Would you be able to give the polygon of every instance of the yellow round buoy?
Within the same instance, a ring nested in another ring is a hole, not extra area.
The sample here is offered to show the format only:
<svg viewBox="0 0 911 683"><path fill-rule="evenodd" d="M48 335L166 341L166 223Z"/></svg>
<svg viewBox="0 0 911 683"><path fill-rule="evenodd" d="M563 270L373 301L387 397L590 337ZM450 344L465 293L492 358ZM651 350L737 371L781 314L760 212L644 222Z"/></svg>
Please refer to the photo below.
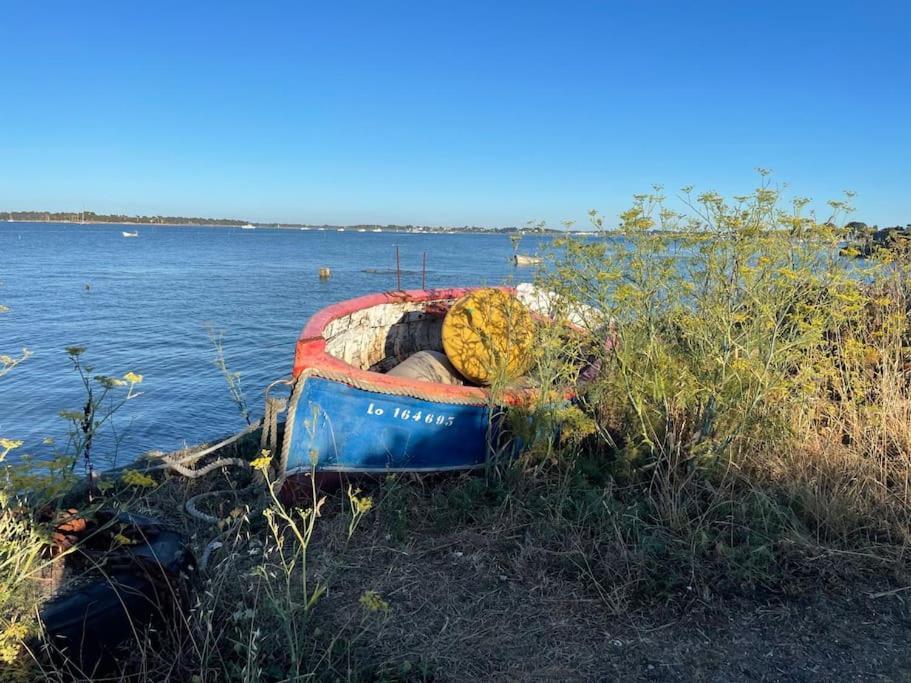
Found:
<svg viewBox="0 0 911 683"><path fill-rule="evenodd" d="M454 303L445 317L442 328L443 347L451 363L465 378L477 384L488 385L496 381L508 381L524 375L530 366L535 324L528 309L512 295L502 290L493 288L475 290Z"/></svg>

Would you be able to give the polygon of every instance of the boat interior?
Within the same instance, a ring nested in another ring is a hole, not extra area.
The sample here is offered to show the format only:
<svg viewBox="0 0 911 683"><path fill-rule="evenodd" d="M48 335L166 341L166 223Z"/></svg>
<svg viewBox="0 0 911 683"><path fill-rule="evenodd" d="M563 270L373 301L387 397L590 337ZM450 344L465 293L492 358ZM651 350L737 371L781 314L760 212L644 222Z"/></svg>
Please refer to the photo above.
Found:
<svg viewBox="0 0 911 683"><path fill-rule="evenodd" d="M326 352L335 357L355 367L376 372L387 372L413 354L419 351L444 352L441 331L446 307L452 300L385 303L356 311L333 320L325 327L323 335L326 340Z"/></svg>
<svg viewBox="0 0 911 683"><path fill-rule="evenodd" d="M326 345L326 353L356 368L373 372L388 373L416 353L424 351L438 356L445 353L442 334L444 317L455 300L450 297L416 301L389 301L360 309L338 317L326 324L322 332ZM542 292L529 283L516 286L516 296L534 315L551 317L555 301L553 296ZM445 383L473 385L457 374ZM448 360L437 358L450 369Z"/></svg>

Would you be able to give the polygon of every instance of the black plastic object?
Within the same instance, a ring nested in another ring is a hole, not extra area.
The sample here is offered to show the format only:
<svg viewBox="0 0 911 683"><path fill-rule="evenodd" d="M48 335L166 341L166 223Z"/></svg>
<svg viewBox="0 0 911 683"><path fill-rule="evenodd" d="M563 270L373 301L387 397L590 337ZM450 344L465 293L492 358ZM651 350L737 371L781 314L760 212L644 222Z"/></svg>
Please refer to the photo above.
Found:
<svg viewBox="0 0 911 683"><path fill-rule="evenodd" d="M111 668L117 661L116 650L128 641L143 643L149 626L175 624L176 610L187 597L188 578L192 573L194 560L182 534L167 528L154 519L126 513L114 515L99 515L99 524L90 529L76 554L101 568L97 579L66 591L47 602L41 614L45 638L44 647L52 658L65 660L68 666L77 668L84 676ZM110 551L112 532L134 541ZM97 548L106 543L108 548L102 551Z"/></svg>

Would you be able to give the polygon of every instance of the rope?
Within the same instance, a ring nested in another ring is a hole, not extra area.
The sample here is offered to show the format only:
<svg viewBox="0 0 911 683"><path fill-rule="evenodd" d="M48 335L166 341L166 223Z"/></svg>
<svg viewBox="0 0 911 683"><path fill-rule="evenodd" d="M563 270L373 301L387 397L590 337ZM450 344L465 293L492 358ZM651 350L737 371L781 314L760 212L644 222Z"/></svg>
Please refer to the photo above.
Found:
<svg viewBox="0 0 911 683"><path fill-rule="evenodd" d="M279 461L276 473L275 488L280 488L286 478L287 468L287 463L289 458L291 438L298 405L306 382L313 373L312 369L305 369L297 378L292 393L287 415L285 432Z"/></svg>
<svg viewBox="0 0 911 683"><path fill-rule="evenodd" d="M275 398L268 396L268 391L275 383L272 384L267 390L263 428L260 441L260 451L269 451L269 454L274 455L278 453L278 416L287 409L288 402L285 398ZM283 472L283 467L279 473Z"/></svg>
<svg viewBox="0 0 911 683"><path fill-rule="evenodd" d="M221 449L237 441L246 435L262 427L263 431L260 443L261 449L266 449L267 443L273 453L277 447L278 429L278 415L284 411L286 402L284 399L269 397L268 393L277 383L291 383L287 380L283 379L272 383L266 389L267 394L264 417L260 420L251 424L246 428L230 437L200 451L191 453L178 460L172 459L166 453L158 456L163 460L163 464L145 470L147 471L171 468L185 476L195 478L202 475L196 472L207 473L218 466L214 462L201 470L190 470L186 466L194 463L211 453ZM225 459L224 464L240 464L238 459Z"/></svg>
<svg viewBox="0 0 911 683"><path fill-rule="evenodd" d="M218 524L219 518L200 511L196 506L198 501L202 499L213 495L225 493L225 490L214 490L195 495L186 501L185 506L186 512L193 518L208 524Z"/></svg>
<svg viewBox="0 0 911 683"><path fill-rule="evenodd" d="M165 454L158 455L165 463L147 468L143 471L153 471L163 469L176 469L175 465L180 466L184 466L192 464L211 453L237 441L246 435L258 429L262 424L262 420L250 425L246 428L230 437L203 450L189 454L178 460L171 459Z"/></svg>
<svg viewBox="0 0 911 683"><path fill-rule="evenodd" d="M212 552L222 547L223 543L216 539L212 539L206 546L203 552L199 565L199 570L204 573L206 572Z"/></svg>
<svg viewBox="0 0 911 683"><path fill-rule="evenodd" d="M274 454L278 447L278 418L288 405L286 399L269 397L270 391L278 384L292 384L288 379L282 379L270 384L265 391L266 397L264 415L262 420L249 426L240 432L220 442L201 451L190 454L180 459L174 459L162 454L163 464L150 469L170 469L189 479L198 479L215 470L226 467L250 467L250 462L241 458L220 458L198 469L188 467L209 454L236 442L244 436L262 427L260 448ZM206 498L232 492L227 489L218 489L197 494L187 500L184 507L189 516L205 524L216 525L220 522L218 517L199 510L198 503ZM200 563L200 570L205 573L212 553L223 546L220 540L221 534L220 533L205 546ZM279 472L282 482L284 478L284 468ZM246 488L253 488L254 484Z"/></svg>
<svg viewBox="0 0 911 683"><path fill-rule="evenodd" d="M186 467L179 463L170 461L166 459L166 464L172 469L184 476L191 479L196 479L201 477L216 469L224 467L233 466L250 467L249 461L239 458L221 458L201 468L195 470Z"/></svg>
<svg viewBox="0 0 911 683"><path fill-rule="evenodd" d="M381 386L371 381L355 377L343 372L322 368L307 368L298 377L298 383L305 376L313 376L345 384L352 387L375 393L397 396L405 396L433 402L443 402L456 405L465 405L484 406L489 404L489 398L481 397L448 397L441 399L438 394L428 391L424 391L417 387L407 386L391 388L387 386Z"/></svg>

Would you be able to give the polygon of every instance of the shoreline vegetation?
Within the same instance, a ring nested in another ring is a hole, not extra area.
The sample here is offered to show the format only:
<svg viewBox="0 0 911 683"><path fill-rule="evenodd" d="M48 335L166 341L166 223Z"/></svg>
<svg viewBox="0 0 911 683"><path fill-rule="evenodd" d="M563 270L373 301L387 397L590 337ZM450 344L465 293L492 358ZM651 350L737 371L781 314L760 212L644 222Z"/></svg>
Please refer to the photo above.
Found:
<svg viewBox="0 0 911 683"><path fill-rule="evenodd" d="M252 222L246 219L163 216L133 216L109 214L99 214L89 212L0 211L0 221L23 223L55 223L85 225L141 225L172 227L236 227L253 226L258 228L300 230L337 230L374 232L379 229L383 232L462 233L501 234L564 234L564 230L558 230L539 225L531 227L441 226L383 224L347 224L343 225L325 224Z"/></svg>
<svg viewBox="0 0 911 683"><path fill-rule="evenodd" d="M739 198L683 190L685 209L671 209L659 188L637 197L618 223L626 240L555 239L535 284L553 295L549 323L537 325L533 364L534 401L510 410L510 424L526 450L471 473L344 477L334 489L319 490L313 478L291 498L279 496L277 442L252 428L215 453L198 447L171 454L150 454L143 463L79 487L78 466L91 462L93 435L139 393L140 374L97 375L85 366L86 349L67 349L87 395L85 405L61 414L72 424L72 439L50 476L19 462L5 465L0 501L0 674L0 679L88 680L94 675L42 646L36 616L51 584L105 567L103 553L79 564L86 541L60 533L75 515L95 523L123 510L156 517L185 535L199 563L155 626L138 624L107 666L113 679L219 681L349 680L354 681L553 680L836 680L877 677L898 681L911 675L911 652L907 649L911 555L911 262L906 249L878 251L861 272L840 256L850 198L829 202L834 215L824 223L812 219L802 198L785 206L765 175L760 188ZM132 541L122 528L102 526L93 544L114 556ZM228 369L230 349L218 348L218 360L242 415L246 407ZM1 433L0 459L23 445Z"/></svg>
<svg viewBox="0 0 911 683"><path fill-rule="evenodd" d="M585 237L604 235L615 237L629 237L621 225L606 228L602 222L594 223L588 230L573 230L572 222L565 222L563 229L547 227L543 222L530 221L526 226L492 227L488 226L440 226L385 224L343 224L277 223L253 223L247 219L162 216L132 216L89 212L0 211L0 222L44 224L103 225L179 227L248 228L317 231L376 232L434 234L502 234L515 236L536 235L555 237L570 235ZM858 221L851 221L840 227L830 224L831 231L843 240L842 255L851 258L868 258L878 250L889 250L901 245L911 236L911 225L881 228ZM679 238L686 238L706 233L707 224L700 223L685 229L655 229L652 233ZM786 234L799 239L805 238L792 232L788 227L770 226L769 234Z"/></svg>

